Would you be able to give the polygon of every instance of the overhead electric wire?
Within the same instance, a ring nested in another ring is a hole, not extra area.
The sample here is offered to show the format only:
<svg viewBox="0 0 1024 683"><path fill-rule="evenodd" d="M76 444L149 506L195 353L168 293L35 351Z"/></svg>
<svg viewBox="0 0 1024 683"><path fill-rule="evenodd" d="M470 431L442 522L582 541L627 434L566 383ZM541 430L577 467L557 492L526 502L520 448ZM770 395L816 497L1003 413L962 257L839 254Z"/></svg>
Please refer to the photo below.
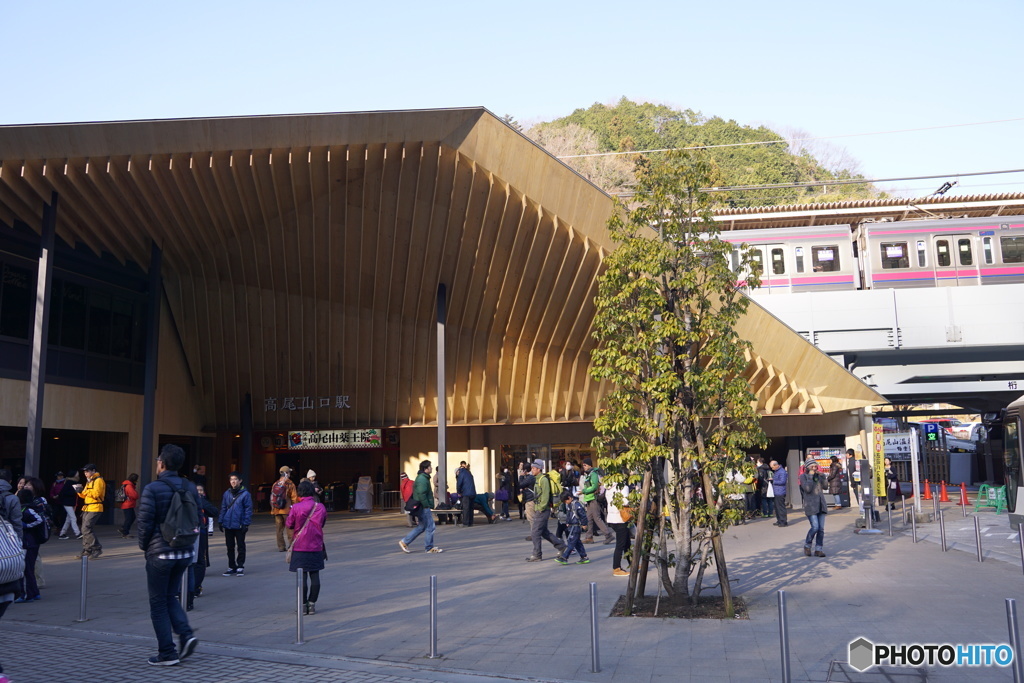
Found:
<svg viewBox="0 0 1024 683"><path fill-rule="evenodd" d="M885 178L819 181L739 186L731 186L700 188L701 192L743 191L783 188L792 188L839 185L866 184L912 180L938 179L1016 173L1024 173L1024 168L1006 170L963 173L951 173L935 175Z"/></svg>
<svg viewBox="0 0 1024 683"><path fill-rule="evenodd" d="M777 144L789 144L798 142L856 137L924 131L942 129L1024 121L1024 117L1016 118L925 127L880 131L799 138L710 145L699 145L690 147L614 152L595 153L557 156L558 159L585 158L607 156L615 156L637 154L646 154L675 151L684 151L708 149Z"/></svg>

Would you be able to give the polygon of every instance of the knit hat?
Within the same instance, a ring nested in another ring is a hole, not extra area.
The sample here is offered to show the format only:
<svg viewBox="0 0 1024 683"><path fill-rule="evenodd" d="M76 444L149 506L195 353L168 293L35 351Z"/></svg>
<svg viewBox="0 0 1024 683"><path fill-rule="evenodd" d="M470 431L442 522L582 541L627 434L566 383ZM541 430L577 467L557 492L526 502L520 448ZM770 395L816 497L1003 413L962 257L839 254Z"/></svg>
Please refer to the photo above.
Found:
<svg viewBox="0 0 1024 683"><path fill-rule="evenodd" d="M818 466L818 462L814 459L810 458L805 461L804 465L805 469L812 465Z"/></svg>
<svg viewBox="0 0 1024 683"><path fill-rule="evenodd" d="M279 470L280 475L290 475L292 471L290 467L286 466L282 466Z"/></svg>
<svg viewBox="0 0 1024 683"><path fill-rule="evenodd" d="M310 470L307 471L306 478L311 479L315 478L317 476L315 471L314 471L310 469Z"/></svg>
<svg viewBox="0 0 1024 683"><path fill-rule="evenodd" d="M400 479L404 480L409 478L407 474L404 472L400 474Z"/></svg>
<svg viewBox="0 0 1024 683"><path fill-rule="evenodd" d="M540 459L535 459L531 464L531 466L540 470L544 470L544 461Z"/></svg>

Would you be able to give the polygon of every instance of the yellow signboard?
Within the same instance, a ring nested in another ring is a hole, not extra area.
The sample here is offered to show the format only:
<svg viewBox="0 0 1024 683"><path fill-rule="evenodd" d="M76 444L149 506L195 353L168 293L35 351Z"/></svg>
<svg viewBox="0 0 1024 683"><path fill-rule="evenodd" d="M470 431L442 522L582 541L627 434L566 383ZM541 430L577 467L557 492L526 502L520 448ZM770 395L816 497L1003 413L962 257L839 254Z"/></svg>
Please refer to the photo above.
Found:
<svg viewBox="0 0 1024 683"><path fill-rule="evenodd" d="M874 444L872 461L874 490L874 496L885 498L886 494L885 469L884 463L885 453L885 447L883 429L883 425L874 422L873 427Z"/></svg>

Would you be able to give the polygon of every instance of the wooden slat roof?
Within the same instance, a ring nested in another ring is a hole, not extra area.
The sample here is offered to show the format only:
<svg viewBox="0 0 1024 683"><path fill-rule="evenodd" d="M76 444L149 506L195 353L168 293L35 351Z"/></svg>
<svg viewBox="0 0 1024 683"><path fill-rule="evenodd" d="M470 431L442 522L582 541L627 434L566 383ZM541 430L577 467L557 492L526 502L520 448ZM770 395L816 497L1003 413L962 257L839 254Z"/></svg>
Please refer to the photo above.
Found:
<svg viewBox="0 0 1024 683"><path fill-rule="evenodd" d="M436 423L434 330L436 290L441 282L448 288L448 415L451 424L494 424L593 420L602 388L588 377L594 296L604 254L612 245L604 225L612 209L612 198L482 108L0 127L0 220L40 228L42 202L59 192L58 233L64 240L146 266L152 240L164 251L165 288L210 429L238 428L240 399L247 390L253 394L256 427L270 429L415 425ZM810 346L798 360L785 350L804 340L773 318L752 313L759 340L749 370L772 367L772 391L759 390L759 406L767 413L822 413L885 401L834 363L806 363L818 352ZM284 397L314 404L294 411L280 410ZM278 398L278 411L263 411L266 398ZM828 377L803 377L805 365ZM338 395L350 396L349 407L336 408Z"/></svg>

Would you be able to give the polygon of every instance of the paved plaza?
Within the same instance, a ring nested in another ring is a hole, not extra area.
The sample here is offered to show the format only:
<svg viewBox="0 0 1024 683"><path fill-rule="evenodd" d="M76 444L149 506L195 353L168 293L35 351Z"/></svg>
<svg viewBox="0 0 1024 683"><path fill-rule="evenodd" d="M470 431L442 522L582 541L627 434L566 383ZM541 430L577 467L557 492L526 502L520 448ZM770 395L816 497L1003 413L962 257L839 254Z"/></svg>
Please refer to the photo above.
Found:
<svg viewBox="0 0 1024 683"><path fill-rule="evenodd" d="M921 525L917 545L894 517L894 536L853 534L855 510L828 515L824 558L805 558L801 546L808 522L798 511L790 511L790 527L780 528L763 519L729 529L725 541L734 593L746 600L750 618L730 621L618 618L607 616L627 582L611 574L611 546L588 546L593 562L587 566L528 563L527 526L517 520L464 528L439 524L436 539L444 554L425 554L421 537L405 555L396 543L407 530L401 513L331 514L327 528L328 563L316 615L304 619L305 645L295 645L295 580L275 547L270 516L259 515L251 528L246 577L221 577L227 562L220 533L211 538L211 569L190 618L201 646L179 667L149 667L144 660L156 650L148 613L143 557L132 541L115 540L113 527L101 527L105 556L89 563L88 622L78 623L80 562L72 556L79 544L54 538L43 547L46 587L41 601L10 607L0 623L3 664L13 683L51 683L55 681L250 681L287 679L317 681L473 681L510 680L657 683L672 681L781 681L776 590L787 591L793 681L1011 681L1010 669L887 668L858 674L845 665L848 642L862 635L875 643L1006 643L1005 597L1018 598L1018 611L1024 611L1024 578L1017 543L1005 514L983 513L985 562L976 561L972 516L964 521L958 508L945 504L950 552L937 545L937 524ZM598 585L601 672L593 674L589 635L589 582ZM438 575L439 659L429 659L429 575ZM647 592L658 589L652 575Z"/></svg>

